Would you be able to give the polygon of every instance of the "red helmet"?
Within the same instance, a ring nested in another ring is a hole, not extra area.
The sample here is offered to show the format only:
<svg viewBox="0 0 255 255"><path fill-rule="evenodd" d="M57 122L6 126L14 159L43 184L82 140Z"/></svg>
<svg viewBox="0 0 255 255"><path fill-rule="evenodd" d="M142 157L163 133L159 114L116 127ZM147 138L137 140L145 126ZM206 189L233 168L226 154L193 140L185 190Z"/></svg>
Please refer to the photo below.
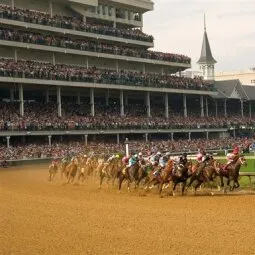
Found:
<svg viewBox="0 0 255 255"><path fill-rule="evenodd" d="M239 152L239 148L237 147L235 147L233 151L233 154L238 154Z"/></svg>

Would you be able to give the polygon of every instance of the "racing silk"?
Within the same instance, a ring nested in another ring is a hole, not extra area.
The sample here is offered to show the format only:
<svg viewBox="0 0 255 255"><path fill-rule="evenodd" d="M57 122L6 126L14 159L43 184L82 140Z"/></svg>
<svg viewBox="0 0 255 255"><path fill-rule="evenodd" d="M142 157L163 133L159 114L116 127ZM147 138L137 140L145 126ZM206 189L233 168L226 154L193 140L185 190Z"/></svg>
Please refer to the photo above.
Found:
<svg viewBox="0 0 255 255"><path fill-rule="evenodd" d="M111 156L110 158L108 158L107 162L110 163L115 157L115 155Z"/></svg>
<svg viewBox="0 0 255 255"><path fill-rule="evenodd" d="M149 160L150 162L153 166L157 164L158 162L159 164L159 159L158 155L153 155L155 156L151 156Z"/></svg>
<svg viewBox="0 0 255 255"><path fill-rule="evenodd" d="M173 160L174 164L178 165L180 162L180 157L179 156L175 156L171 158Z"/></svg>
<svg viewBox="0 0 255 255"><path fill-rule="evenodd" d="M62 161L63 164L67 163L67 158L63 158Z"/></svg>
<svg viewBox="0 0 255 255"><path fill-rule="evenodd" d="M198 153L196 156L196 159L198 163L204 162L202 161L205 159L203 154L202 153Z"/></svg>
<svg viewBox="0 0 255 255"><path fill-rule="evenodd" d="M159 163L160 167L164 168L166 166L167 162L168 161L164 158L166 157L162 157L159 159Z"/></svg>
<svg viewBox="0 0 255 255"><path fill-rule="evenodd" d="M228 153L226 157L227 161L227 164L232 163L234 160L236 155L233 153Z"/></svg>
<svg viewBox="0 0 255 255"><path fill-rule="evenodd" d="M129 157L127 156L126 156L122 158L122 162L124 165L128 165L129 161Z"/></svg>
<svg viewBox="0 0 255 255"><path fill-rule="evenodd" d="M128 167L130 167L134 165L137 161L138 160L134 157L131 157L129 160Z"/></svg>

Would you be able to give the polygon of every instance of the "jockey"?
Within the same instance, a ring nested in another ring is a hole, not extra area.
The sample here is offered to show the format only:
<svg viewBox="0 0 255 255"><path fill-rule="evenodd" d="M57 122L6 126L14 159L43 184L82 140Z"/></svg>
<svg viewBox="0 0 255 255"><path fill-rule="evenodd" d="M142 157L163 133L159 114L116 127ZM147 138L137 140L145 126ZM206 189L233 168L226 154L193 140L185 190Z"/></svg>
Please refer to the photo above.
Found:
<svg viewBox="0 0 255 255"><path fill-rule="evenodd" d="M156 155L151 156L150 159L150 163L154 166L158 165L160 157L161 157L161 152L157 152Z"/></svg>
<svg viewBox="0 0 255 255"><path fill-rule="evenodd" d="M56 165L58 164L58 160L55 158L53 159L51 164L55 166Z"/></svg>
<svg viewBox="0 0 255 255"><path fill-rule="evenodd" d="M234 162L237 157L238 157L239 153L239 147L236 146L233 150L232 153L228 153L226 157L227 161L227 163L224 168L225 171L229 165L233 162Z"/></svg>
<svg viewBox="0 0 255 255"><path fill-rule="evenodd" d="M188 159L187 161L187 154L185 151L180 157L179 163L180 161L180 166L184 167L187 163Z"/></svg>
<svg viewBox="0 0 255 255"><path fill-rule="evenodd" d="M160 167L163 168L166 166L168 159L167 161L167 157L168 156L164 155L160 157L159 162Z"/></svg>
<svg viewBox="0 0 255 255"><path fill-rule="evenodd" d="M129 160L128 167L130 167L134 165L138 160L138 156L139 155L135 154L132 156L131 157Z"/></svg>
<svg viewBox="0 0 255 255"><path fill-rule="evenodd" d="M122 162L124 165L128 165L129 161L129 156L125 156L122 158Z"/></svg>
<svg viewBox="0 0 255 255"><path fill-rule="evenodd" d="M203 150L199 152L196 157L198 165L199 165L199 167L197 171L197 174L199 177L202 173L206 165L206 163L210 158L210 156L206 154L207 153Z"/></svg>

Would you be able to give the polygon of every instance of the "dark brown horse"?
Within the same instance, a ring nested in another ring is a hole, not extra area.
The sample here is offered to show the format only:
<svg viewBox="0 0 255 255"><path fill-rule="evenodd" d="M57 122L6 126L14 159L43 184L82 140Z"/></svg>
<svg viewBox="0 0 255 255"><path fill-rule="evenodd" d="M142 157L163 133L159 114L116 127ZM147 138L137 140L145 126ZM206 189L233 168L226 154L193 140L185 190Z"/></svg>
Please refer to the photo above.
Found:
<svg viewBox="0 0 255 255"><path fill-rule="evenodd" d="M238 188L240 185L238 181L240 169L242 165L247 166L247 164L246 160L244 156L240 156L242 157L238 157L235 161L234 160L231 164L230 163L226 169L224 165L223 164L220 168L219 174L221 181L221 186L224 187L224 184L223 179L224 177L228 179L227 184L230 188L230 192L234 190L234 188ZM226 192L226 189L224 188L224 192Z"/></svg>
<svg viewBox="0 0 255 255"><path fill-rule="evenodd" d="M127 180L127 183L128 191L130 191L130 183L133 181L137 181L139 178L139 171L140 165L138 160L135 164L130 167L126 167L126 166L121 170L118 172L119 186L119 191L121 191L122 184L124 180Z"/></svg>
<svg viewBox="0 0 255 255"><path fill-rule="evenodd" d="M175 166L174 172L173 170L171 177L170 175L169 183L172 182L172 193L174 197L175 195L175 191L177 184L182 183L182 189L181 194L184 195L184 192L186 187L187 181L190 176L192 176L192 161L190 160L191 161L187 161L187 163L182 167Z"/></svg>
<svg viewBox="0 0 255 255"><path fill-rule="evenodd" d="M211 187L211 194L213 195L212 189L213 187L212 183L217 176L220 168L220 166L219 162L218 162L212 158L206 163L204 162L201 164L206 164L200 174L196 173L198 172L196 171L193 172L191 177L189 183L186 188L187 189L191 186L194 181L197 181L197 183L195 186L194 194L196 194L197 188L203 183L209 182ZM203 167L203 165L202 165L196 167L198 171L199 167Z"/></svg>

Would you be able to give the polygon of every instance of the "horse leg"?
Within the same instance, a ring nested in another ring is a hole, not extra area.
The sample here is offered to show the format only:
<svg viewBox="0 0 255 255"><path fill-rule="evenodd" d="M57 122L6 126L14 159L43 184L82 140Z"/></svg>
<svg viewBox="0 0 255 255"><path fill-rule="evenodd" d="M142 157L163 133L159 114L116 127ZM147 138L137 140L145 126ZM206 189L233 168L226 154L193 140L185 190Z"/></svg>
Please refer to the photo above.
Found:
<svg viewBox="0 0 255 255"><path fill-rule="evenodd" d="M173 187L172 192L173 196L177 195L175 194L175 190L177 185L177 182L173 182Z"/></svg>
<svg viewBox="0 0 255 255"><path fill-rule="evenodd" d="M163 196L161 195L162 191L163 185L164 182L162 180L159 184L159 195L162 199Z"/></svg>
<svg viewBox="0 0 255 255"><path fill-rule="evenodd" d="M185 187L186 187L187 181L184 181L182 187L182 194L181 192L182 196L184 195Z"/></svg>
<svg viewBox="0 0 255 255"><path fill-rule="evenodd" d="M101 190L102 186L103 180L105 176L105 174L104 173L100 173L100 183L99 187Z"/></svg>
<svg viewBox="0 0 255 255"><path fill-rule="evenodd" d="M119 178L119 184L118 187L119 185L118 189L120 193L121 191L121 189L122 183L125 177L124 177L122 173L120 173Z"/></svg>
<svg viewBox="0 0 255 255"><path fill-rule="evenodd" d="M202 181L198 180L198 182L196 186L195 185L194 195L196 195L196 193L197 189L200 185L201 187Z"/></svg>

